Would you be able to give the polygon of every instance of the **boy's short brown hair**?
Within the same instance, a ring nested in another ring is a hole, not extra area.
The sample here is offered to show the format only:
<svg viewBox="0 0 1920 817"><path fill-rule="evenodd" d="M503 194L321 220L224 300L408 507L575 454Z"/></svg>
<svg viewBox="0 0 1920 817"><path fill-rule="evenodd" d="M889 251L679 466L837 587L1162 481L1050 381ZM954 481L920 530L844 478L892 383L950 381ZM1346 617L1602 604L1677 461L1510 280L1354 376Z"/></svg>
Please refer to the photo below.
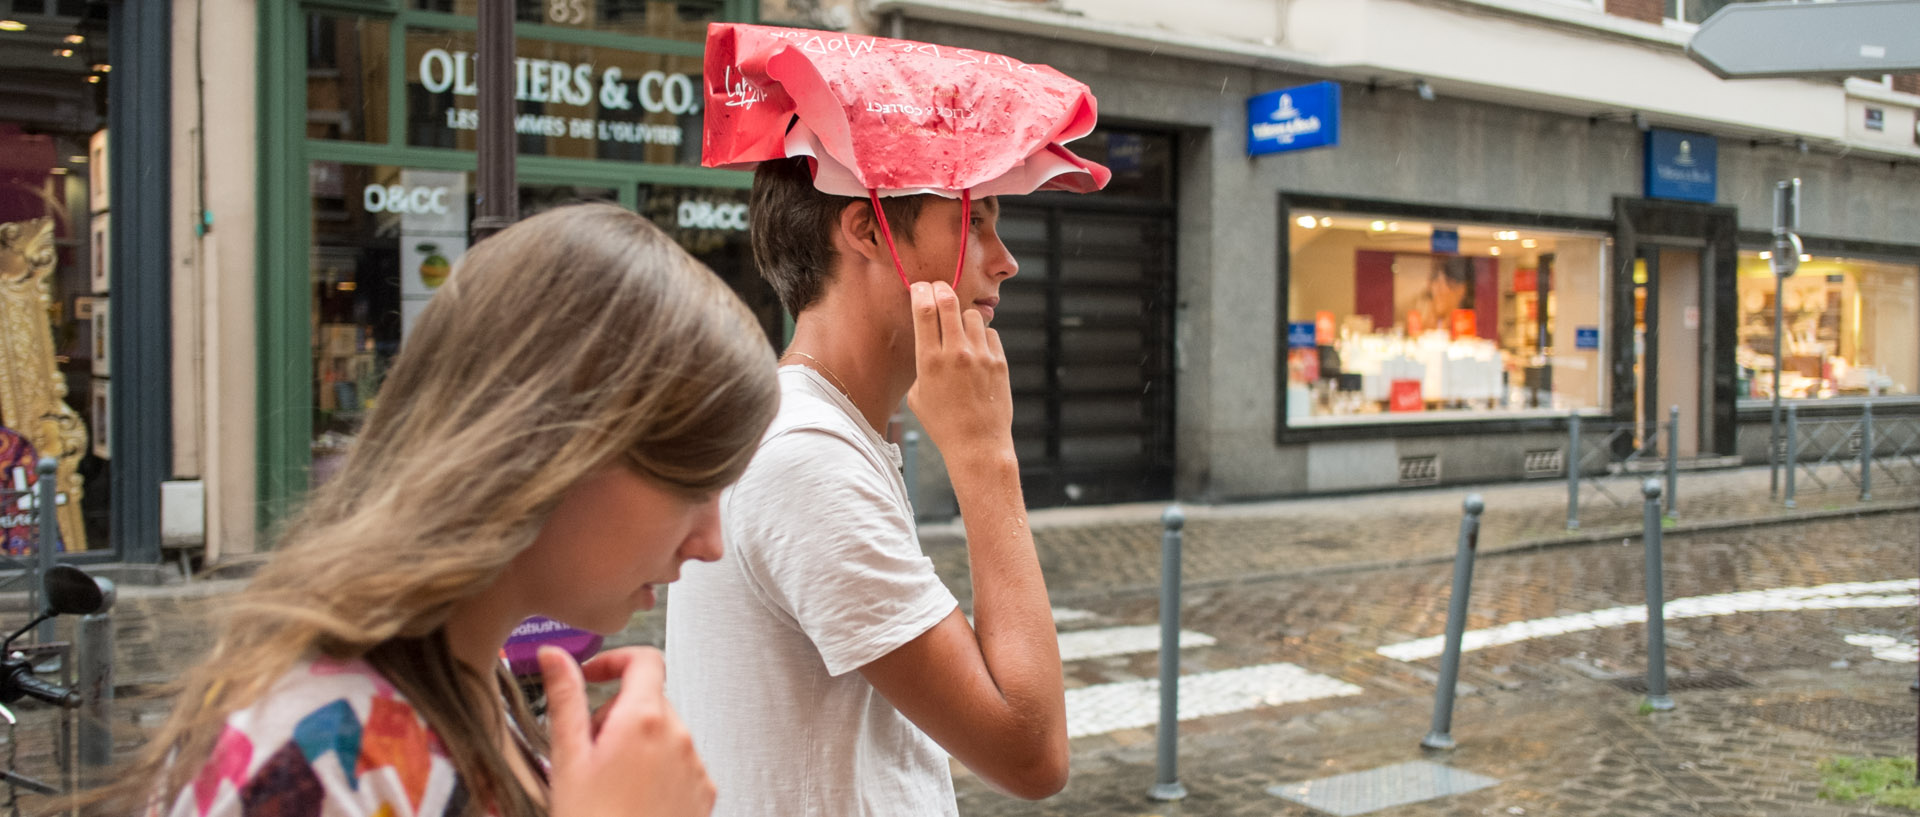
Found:
<svg viewBox="0 0 1920 817"><path fill-rule="evenodd" d="M807 157L763 161L756 169L749 205L751 246L759 273L773 288L787 311L795 317L819 300L831 278L837 258L831 235L845 206L864 201L823 193L814 187ZM927 195L882 198L882 206L896 242L908 242Z"/></svg>

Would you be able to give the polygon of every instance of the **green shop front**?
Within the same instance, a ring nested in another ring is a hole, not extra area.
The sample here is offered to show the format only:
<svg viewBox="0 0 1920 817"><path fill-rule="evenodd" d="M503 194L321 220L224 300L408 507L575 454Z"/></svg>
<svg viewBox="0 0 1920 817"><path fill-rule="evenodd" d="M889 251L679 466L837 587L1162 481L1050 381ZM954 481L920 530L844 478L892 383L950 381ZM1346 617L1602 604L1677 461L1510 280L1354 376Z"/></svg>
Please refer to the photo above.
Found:
<svg viewBox="0 0 1920 817"><path fill-rule="evenodd" d="M385 2L263 3L261 48L259 484L263 524L280 517L299 496L334 473L416 316L470 244L477 165L476 0L389 0ZM778 301L753 272L746 230L747 174L700 168L702 40L708 22L750 20L753 0L517 0L516 90L517 178L522 216L575 201L607 200L645 215L731 284L776 340L783 325ZM525 309L541 309L541 292L529 290Z"/></svg>

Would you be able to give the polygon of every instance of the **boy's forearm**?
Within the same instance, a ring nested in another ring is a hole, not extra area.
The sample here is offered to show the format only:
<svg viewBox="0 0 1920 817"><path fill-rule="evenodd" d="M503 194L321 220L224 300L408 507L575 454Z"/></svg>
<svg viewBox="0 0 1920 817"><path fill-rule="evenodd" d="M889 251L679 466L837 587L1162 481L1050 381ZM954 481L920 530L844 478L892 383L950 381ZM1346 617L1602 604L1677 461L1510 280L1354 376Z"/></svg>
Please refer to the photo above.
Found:
<svg viewBox="0 0 1920 817"><path fill-rule="evenodd" d="M1010 705L1031 723L1064 733L1063 681L1057 640L1044 580L1031 535L1019 481L1019 468L1009 443L1002 449L949 459L949 469L966 530L972 581L974 628L986 665Z"/></svg>

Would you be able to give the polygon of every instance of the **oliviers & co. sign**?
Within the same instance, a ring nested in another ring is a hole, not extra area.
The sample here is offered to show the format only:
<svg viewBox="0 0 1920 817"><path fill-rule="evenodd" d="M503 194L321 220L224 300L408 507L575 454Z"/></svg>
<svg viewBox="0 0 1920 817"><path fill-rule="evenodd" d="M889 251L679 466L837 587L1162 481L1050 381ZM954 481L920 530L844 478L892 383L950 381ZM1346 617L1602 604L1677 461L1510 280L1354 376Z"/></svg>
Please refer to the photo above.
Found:
<svg viewBox="0 0 1920 817"><path fill-rule="evenodd" d="M522 57L515 60L515 89L517 101L598 108L603 115L626 112L686 116L701 111L698 75L649 70L630 78L616 65L597 72L592 64ZM574 117L527 113L516 117L516 131L521 134L643 144L681 145L686 139L680 126L587 117ZM471 52L434 48L423 52L416 66L415 80L429 93L477 97L475 58ZM477 108L448 107L444 127L457 130L474 130L479 125Z"/></svg>

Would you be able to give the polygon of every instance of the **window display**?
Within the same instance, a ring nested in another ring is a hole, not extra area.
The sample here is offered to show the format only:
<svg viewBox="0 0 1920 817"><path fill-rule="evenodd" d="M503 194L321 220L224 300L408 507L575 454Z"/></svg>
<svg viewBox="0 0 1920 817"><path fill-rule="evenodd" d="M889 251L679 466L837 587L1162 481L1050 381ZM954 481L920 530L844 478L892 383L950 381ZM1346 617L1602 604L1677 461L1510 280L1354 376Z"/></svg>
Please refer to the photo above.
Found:
<svg viewBox="0 0 1920 817"><path fill-rule="evenodd" d="M1850 258L1804 255L1796 273L1780 283L1784 337L1780 386L1782 399L1795 399L1912 394L1920 384L1920 266ZM1771 399L1776 355L1774 328L1775 281L1769 252L1743 252L1740 256L1737 287L1739 306L1737 393L1744 399Z"/></svg>
<svg viewBox="0 0 1920 817"><path fill-rule="evenodd" d="M1605 322L1603 272L1611 240L1602 235L1472 224L1432 224L1359 214L1294 210L1290 215L1289 243L1286 412L1289 426L1306 427L1427 419L1529 416L1603 407L1606 397L1601 335Z"/></svg>

